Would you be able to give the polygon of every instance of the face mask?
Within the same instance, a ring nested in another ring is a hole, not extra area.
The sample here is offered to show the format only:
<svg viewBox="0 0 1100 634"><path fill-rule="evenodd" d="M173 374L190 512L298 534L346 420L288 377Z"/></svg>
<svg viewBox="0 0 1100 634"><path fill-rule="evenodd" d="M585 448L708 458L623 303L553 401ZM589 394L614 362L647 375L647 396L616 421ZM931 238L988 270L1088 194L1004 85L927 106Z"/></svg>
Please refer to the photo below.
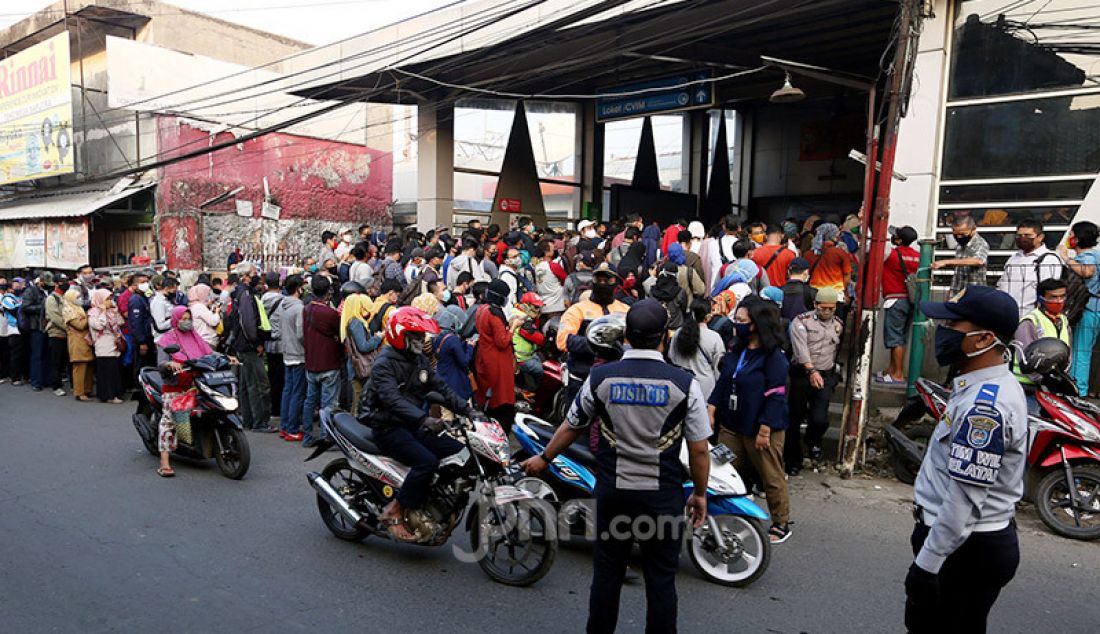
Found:
<svg viewBox="0 0 1100 634"><path fill-rule="evenodd" d="M962 350L962 343L968 336L975 336L989 332L985 330L966 333L941 325L937 325L935 333L935 355L938 364L945 367L956 364L967 358L980 356L995 346L994 344L982 349L967 353Z"/></svg>
<svg viewBox="0 0 1100 634"><path fill-rule="evenodd" d="M9 290L9 286L5 284L6 285L0 285L0 292L6 292Z"/></svg>
<svg viewBox="0 0 1100 634"><path fill-rule="evenodd" d="M410 353L418 355L423 353L425 344L425 337L411 337L407 335L407 348Z"/></svg>
<svg viewBox="0 0 1100 634"><path fill-rule="evenodd" d="M345 244L349 244L353 241L351 235L343 235L342 240Z"/></svg>
<svg viewBox="0 0 1100 634"><path fill-rule="evenodd" d="M512 267L516 269L521 268L522 264L522 259L518 257L508 260L508 264Z"/></svg>
<svg viewBox="0 0 1100 634"><path fill-rule="evenodd" d="M1078 250L1078 242L1076 236L1071 236L1068 240L1068 248L1074 250Z"/></svg>
<svg viewBox="0 0 1100 634"><path fill-rule="evenodd" d="M835 309L824 309L818 308L816 312L818 317L821 321L829 321L834 318L836 313Z"/></svg>
<svg viewBox="0 0 1100 634"><path fill-rule="evenodd" d="M150 285L147 283L143 283L139 285L138 290L142 293L148 293L150 289Z"/></svg>
<svg viewBox="0 0 1100 634"><path fill-rule="evenodd" d="M752 325L751 323L745 323L735 322L733 325L735 334L738 338L745 339L750 338Z"/></svg>
<svg viewBox="0 0 1100 634"><path fill-rule="evenodd" d="M589 229L584 232L584 236L589 239L592 239L596 237L596 233L594 229Z"/></svg>
<svg viewBox="0 0 1100 634"><path fill-rule="evenodd" d="M192 331L193 327L193 321L188 319L182 319L178 321L178 329L182 332L188 332Z"/></svg>
<svg viewBox="0 0 1100 634"><path fill-rule="evenodd" d="M315 273L319 270L317 265L311 265L309 268L309 272L311 273Z"/></svg>
<svg viewBox="0 0 1100 634"><path fill-rule="evenodd" d="M1065 299L1051 300L1046 300L1042 298L1038 298L1038 305L1046 312L1051 315L1056 316L1062 314L1065 306Z"/></svg>
<svg viewBox="0 0 1100 634"><path fill-rule="evenodd" d="M595 303L601 305L608 305L613 301L614 289L614 285L604 284L592 284L590 299Z"/></svg>
<svg viewBox="0 0 1100 634"><path fill-rule="evenodd" d="M971 240L972 236L955 236L955 240L960 247L965 247Z"/></svg>
<svg viewBox="0 0 1100 634"><path fill-rule="evenodd" d="M445 303L450 301L452 296L451 291L447 289L443 291L442 296L442 301Z"/></svg>
<svg viewBox="0 0 1100 634"><path fill-rule="evenodd" d="M94 280L94 275L90 274L82 276L82 279L85 284L91 284Z"/></svg>
<svg viewBox="0 0 1100 634"><path fill-rule="evenodd" d="M757 234L750 237L753 243L759 244L763 244L765 240L765 236L762 234Z"/></svg>
<svg viewBox="0 0 1100 634"><path fill-rule="evenodd" d="M1016 246L1021 250L1025 252L1029 252L1035 248L1035 240L1030 238L1024 238L1016 237Z"/></svg>
<svg viewBox="0 0 1100 634"><path fill-rule="evenodd" d="M330 274L335 275L337 275L338 271L338 267L331 267L327 268L327 270Z"/></svg>

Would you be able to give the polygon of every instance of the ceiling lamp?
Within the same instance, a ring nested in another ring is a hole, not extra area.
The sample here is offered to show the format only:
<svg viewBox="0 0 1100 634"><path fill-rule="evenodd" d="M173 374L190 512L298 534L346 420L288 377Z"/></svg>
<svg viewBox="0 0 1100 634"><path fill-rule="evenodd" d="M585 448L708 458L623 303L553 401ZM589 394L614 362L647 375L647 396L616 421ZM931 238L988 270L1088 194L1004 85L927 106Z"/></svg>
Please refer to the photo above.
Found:
<svg viewBox="0 0 1100 634"><path fill-rule="evenodd" d="M806 95L801 89L797 88L792 85L789 73L785 72L785 78L783 86L772 93L769 99L770 103L794 103L805 99Z"/></svg>

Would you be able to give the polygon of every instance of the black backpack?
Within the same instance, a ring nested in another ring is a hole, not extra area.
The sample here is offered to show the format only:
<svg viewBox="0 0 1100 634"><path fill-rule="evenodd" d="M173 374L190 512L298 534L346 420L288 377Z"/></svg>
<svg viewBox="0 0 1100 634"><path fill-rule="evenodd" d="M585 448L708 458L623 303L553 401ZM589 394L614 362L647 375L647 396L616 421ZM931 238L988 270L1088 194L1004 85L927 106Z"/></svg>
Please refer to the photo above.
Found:
<svg viewBox="0 0 1100 634"><path fill-rule="evenodd" d="M1040 273L1043 260L1049 257L1054 257L1061 266L1061 275L1059 279L1066 283L1067 291L1065 306L1063 312L1071 325L1075 325L1082 317L1090 299L1098 296L1091 293L1085 280L1071 269L1068 265L1064 264L1056 253L1047 253L1040 257L1035 264L1036 283L1042 279ZM1100 274L1098 270L1096 274Z"/></svg>

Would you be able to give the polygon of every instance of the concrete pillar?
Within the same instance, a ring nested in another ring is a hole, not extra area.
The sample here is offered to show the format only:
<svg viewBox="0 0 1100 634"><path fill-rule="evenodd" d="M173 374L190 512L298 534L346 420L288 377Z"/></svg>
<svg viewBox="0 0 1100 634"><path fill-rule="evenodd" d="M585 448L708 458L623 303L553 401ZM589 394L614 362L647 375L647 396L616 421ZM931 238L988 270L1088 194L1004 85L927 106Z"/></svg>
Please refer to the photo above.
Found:
<svg viewBox="0 0 1100 634"><path fill-rule="evenodd" d="M453 226L454 204L454 104L441 105L435 102L419 105L417 109L418 132L417 195L417 228L423 233L440 225Z"/></svg>
<svg viewBox="0 0 1100 634"><path fill-rule="evenodd" d="M700 201L705 194L705 189L707 181L707 175L710 112L706 110L689 111L684 119L683 133L684 137L684 151L682 161L683 176L687 179L687 192L698 196Z"/></svg>
<svg viewBox="0 0 1100 634"><path fill-rule="evenodd" d="M589 203L602 206L603 202L604 158L604 124L596 122L596 107L594 102L585 102L582 106L582 111L580 119L581 124L582 174L582 210L585 203ZM608 210L602 209L602 219L608 219Z"/></svg>

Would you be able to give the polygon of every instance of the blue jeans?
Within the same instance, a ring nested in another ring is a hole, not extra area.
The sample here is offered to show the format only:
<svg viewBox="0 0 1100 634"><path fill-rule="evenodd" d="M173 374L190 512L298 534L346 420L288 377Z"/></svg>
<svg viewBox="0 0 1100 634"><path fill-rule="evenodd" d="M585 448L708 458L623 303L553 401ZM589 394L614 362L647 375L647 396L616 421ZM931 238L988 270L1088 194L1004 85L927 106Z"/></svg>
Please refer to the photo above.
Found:
<svg viewBox="0 0 1100 634"><path fill-rule="evenodd" d="M281 398L280 423L281 430L288 434L296 434L302 432L302 413L306 392L306 373L304 364L285 366L284 383Z"/></svg>
<svg viewBox="0 0 1100 634"><path fill-rule="evenodd" d="M49 379L47 374L49 365L48 361L48 338L45 332L37 330L31 330L29 334L30 336L30 354L29 358L30 376L30 382L32 386L37 389L43 388Z"/></svg>
<svg viewBox="0 0 1100 634"><path fill-rule="evenodd" d="M302 421L304 437L303 444L311 444L314 440L314 412L318 409L333 407L337 406L340 392L340 370L333 370L325 372L306 372L307 391L302 413ZM318 438L323 438L324 434L318 434Z"/></svg>
<svg viewBox="0 0 1100 634"><path fill-rule="evenodd" d="M534 379L536 387L540 384L544 373L543 365L541 359L536 355L535 355L520 364L519 369L520 372L531 376Z"/></svg>
<svg viewBox="0 0 1100 634"><path fill-rule="evenodd" d="M1084 397L1088 394L1092 352L1100 327L1100 311L1086 309L1083 313L1081 319L1073 331L1071 373L1077 385L1079 396Z"/></svg>

